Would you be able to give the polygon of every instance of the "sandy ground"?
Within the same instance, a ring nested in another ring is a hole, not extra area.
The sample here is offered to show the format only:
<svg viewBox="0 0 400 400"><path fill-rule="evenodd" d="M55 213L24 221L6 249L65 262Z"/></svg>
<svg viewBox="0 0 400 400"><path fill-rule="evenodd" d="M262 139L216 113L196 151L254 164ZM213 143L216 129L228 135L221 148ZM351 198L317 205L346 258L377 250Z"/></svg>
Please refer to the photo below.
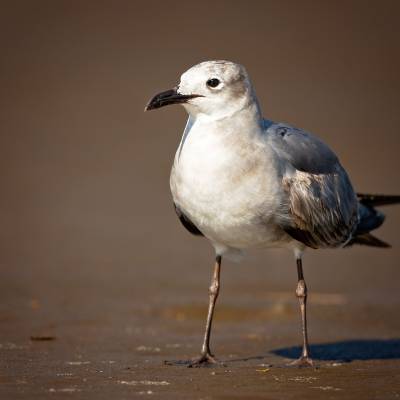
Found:
<svg viewBox="0 0 400 400"><path fill-rule="evenodd" d="M164 262L163 267L173 272L158 280L149 278L144 271L139 280L127 281L125 272L117 271L109 277L104 269L91 279L81 276L78 281L72 281L68 273L59 280L38 282L37 298L29 297L26 289L32 281L5 288L1 292L14 293L13 301L2 305L0 317L1 335L0 350L1 358L0 391L2 398L110 398L126 399L131 398L255 399L308 398L394 399L400 396L400 304L396 291L390 292L390 286L374 288L359 271L347 270L346 277L353 278L350 291L336 286L336 279L323 291L319 291L311 269L309 305L311 346L316 368L290 368L285 365L299 355L300 332L297 301L292 291L284 290L282 285L259 281L261 277L270 275L252 266L226 264L225 279L217 308L212 343L213 350L226 366L194 369L163 365L164 360L186 360L197 355L201 344L207 300L207 269L199 269L185 276L184 266L176 267ZM359 250L350 250L336 256L338 263L343 258ZM351 267L349 263L339 271ZM248 277L250 267L254 274Z"/></svg>
<svg viewBox="0 0 400 400"><path fill-rule="evenodd" d="M394 246L387 250L359 248L336 251L307 252L303 263L309 292L309 330L316 369L291 369L285 365L299 354L301 342L298 305L295 296L296 270L292 255L280 250L251 252L240 265L223 261L221 291L217 306L211 348L227 367L199 369L165 366L162 361L187 359L198 355L203 333L214 252L205 240L190 236L180 225L173 211L168 184L170 167L186 118L180 109L172 107L145 114L142 108L154 93L173 87L184 70L201 60L227 58L247 66L266 117L299 126L320 136L337 152L358 191L399 194L400 59L398 19L399 1L360 2L276 1L245 2L225 1L181 1L152 4L136 1L37 1L3 1L0 16L0 153L0 399L121 399L144 398L189 399L288 399L292 398L395 399L400 397L400 242L399 237L400 207L386 207L387 220L376 235Z"/></svg>

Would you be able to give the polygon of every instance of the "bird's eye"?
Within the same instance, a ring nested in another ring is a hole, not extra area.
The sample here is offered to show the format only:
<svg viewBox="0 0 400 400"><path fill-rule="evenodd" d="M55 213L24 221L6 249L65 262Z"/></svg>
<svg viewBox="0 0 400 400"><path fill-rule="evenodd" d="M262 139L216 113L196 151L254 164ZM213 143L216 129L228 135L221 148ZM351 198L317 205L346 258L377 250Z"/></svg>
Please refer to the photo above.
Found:
<svg viewBox="0 0 400 400"><path fill-rule="evenodd" d="M212 88L213 88L217 87L220 83L220 80L216 78L212 78L212 79L207 80L206 85Z"/></svg>

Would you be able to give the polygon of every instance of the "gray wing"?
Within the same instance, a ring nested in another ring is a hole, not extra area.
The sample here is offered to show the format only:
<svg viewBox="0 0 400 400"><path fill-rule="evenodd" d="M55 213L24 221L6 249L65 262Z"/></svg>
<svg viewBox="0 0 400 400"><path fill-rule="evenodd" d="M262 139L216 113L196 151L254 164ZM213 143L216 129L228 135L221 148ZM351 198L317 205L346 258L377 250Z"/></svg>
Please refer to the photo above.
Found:
<svg viewBox="0 0 400 400"><path fill-rule="evenodd" d="M287 196L287 204L283 205L284 211L280 223L283 229L295 239L312 248L335 247L345 244L350 238L356 227L358 219L358 202L347 174L331 149L319 139L308 133L285 124L271 124L267 130L269 143L283 162L282 184Z"/></svg>

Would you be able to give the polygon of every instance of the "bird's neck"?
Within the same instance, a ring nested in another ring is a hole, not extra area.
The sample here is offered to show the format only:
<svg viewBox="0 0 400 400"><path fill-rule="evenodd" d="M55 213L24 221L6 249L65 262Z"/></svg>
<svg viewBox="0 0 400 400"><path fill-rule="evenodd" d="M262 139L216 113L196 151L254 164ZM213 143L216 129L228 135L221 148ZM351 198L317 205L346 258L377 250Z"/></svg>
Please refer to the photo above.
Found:
<svg viewBox="0 0 400 400"><path fill-rule="evenodd" d="M203 146L206 143L214 143L212 147L218 143L221 144L228 142L244 145L255 140L263 135L264 131L264 127L258 104L254 102L248 106L232 114L228 117L222 118L212 118L198 114L194 116L190 114L177 152L178 161L188 139L193 144Z"/></svg>
<svg viewBox="0 0 400 400"><path fill-rule="evenodd" d="M215 127L220 127L222 132L230 128L235 128L236 130L245 131L251 130L252 132L263 131L263 120L258 101L255 100L244 103L241 108L232 109L228 108L224 109L219 113L210 115L206 114L199 114L193 115L189 114L188 126L199 125L205 126L208 125Z"/></svg>

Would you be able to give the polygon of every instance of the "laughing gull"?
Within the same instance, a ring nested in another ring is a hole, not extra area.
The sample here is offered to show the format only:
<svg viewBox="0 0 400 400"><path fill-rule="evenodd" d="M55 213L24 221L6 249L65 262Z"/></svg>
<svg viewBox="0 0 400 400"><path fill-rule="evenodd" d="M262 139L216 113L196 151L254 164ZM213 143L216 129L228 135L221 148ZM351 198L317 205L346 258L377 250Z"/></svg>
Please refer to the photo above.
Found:
<svg viewBox="0 0 400 400"><path fill-rule="evenodd" d="M276 123L263 118L258 101L248 75L243 66L229 61L206 61L194 66L184 73L177 87L154 96L146 106L146 111L172 104L182 104L189 115L173 164L170 183L176 213L182 223L192 234L206 237L215 248L216 258L209 294L209 305L205 334L200 357L188 363L189 367L217 363L210 349L210 334L215 304L219 293L222 256L239 256L244 249L280 247L293 251L296 260L298 281L295 293L300 305L303 346L300 358L293 363L297 365L312 365L308 344L306 311L307 289L303 274L302 255L305 249L337 248L358 244L380 247L389 247L386 243L371 235L370 231L383 224L384 215L373 207L400 202L400 196L371 195L355 194L347 174L334 153L324 142L309 133L284 123Z"/></svg>

